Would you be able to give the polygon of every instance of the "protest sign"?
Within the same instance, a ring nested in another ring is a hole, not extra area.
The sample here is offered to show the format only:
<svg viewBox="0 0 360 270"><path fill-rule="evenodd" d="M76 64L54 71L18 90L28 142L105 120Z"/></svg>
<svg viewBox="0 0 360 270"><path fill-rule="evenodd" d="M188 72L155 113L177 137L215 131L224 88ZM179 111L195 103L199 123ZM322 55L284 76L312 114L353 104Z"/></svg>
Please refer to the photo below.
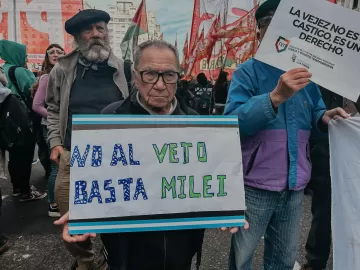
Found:
<svg viewBox="0 0 360 270"><path fill-rule="evenodd" d="M333 270L352 269L360 269L360 221L359 217L360 211L360 183L359 179L360 171L360 146L359 142L360 136L360 117L354 117L347 120L342 119L335 121L331 121L329 126L331 175L332 187L332 234L334 262Z"/></svg>
<svg viewBox="0 0 360 270"><path fill-rule="evenodd" d="M280 69L287 71L293 68L301 66L308 68L313 75L311 80L320 85L353 101L357 101L360 91L358 84L358 79L360 72L360 13L350 10L323 0L287 0L281 1L258 51L256 57L256 59Z"/></svg>
<svg viewBox="0 0 360 270"><path fill-rule="evenodd" d="M244 225L244 213L245 207L241 152L238 122L237 117L165 116L82 115L73 117L70 189L70 216L69 231L73 234L81 234L87 232L105 233L186 229L240 226Z"/></svg>

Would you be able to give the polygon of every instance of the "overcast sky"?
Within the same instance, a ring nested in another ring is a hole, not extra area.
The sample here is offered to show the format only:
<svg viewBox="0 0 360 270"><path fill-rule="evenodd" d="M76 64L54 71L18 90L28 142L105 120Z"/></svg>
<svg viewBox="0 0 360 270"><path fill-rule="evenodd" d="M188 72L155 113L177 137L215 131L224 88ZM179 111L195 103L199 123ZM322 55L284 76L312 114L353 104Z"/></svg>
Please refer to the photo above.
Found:
<svg viewBox="0 0 360 270"><path fill-rule="evenodd" d="M178 47L181 58L182 56L182 50L186 35L186 32L190 32L191 27L193 6L194 0L147 0L146 3L148 11L154 11L156 16L157 23L161 25L161 31L164 36L164 40L174 44L176 37L176 31L178 38ZM88 3L98 9L107 10L108 5L116 4L116 0L88 0ZM134 0L134 3L140 4L141 0Z"/></svg>

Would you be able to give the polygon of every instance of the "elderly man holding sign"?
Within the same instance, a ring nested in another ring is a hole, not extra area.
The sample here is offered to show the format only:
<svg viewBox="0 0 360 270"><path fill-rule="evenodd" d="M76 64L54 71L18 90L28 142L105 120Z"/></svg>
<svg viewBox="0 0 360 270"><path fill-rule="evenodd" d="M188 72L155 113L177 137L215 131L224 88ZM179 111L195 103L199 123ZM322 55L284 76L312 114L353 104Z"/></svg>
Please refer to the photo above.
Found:
<svg viewBox="0 0 360 270"><path fill-rule="evenodd" d="M253 254L262 237L265 236L264 269L292 270L296 259L299 235L299 225L301 214L303 191L310 179L311 167L309 152L309 137L312 129L326 132L328 122L339 117L348 118L346 112L340 108L326 111L318 86L310 81L312 74L305 68L296 68L285 72L256 60L251 59L238 67L234 73L229 91L225 114L238 116L242 143L246 207L247 205L246 217L250 225L249 231L240 230L233 235L229 262L231 270L246 270L251 269ZM259 29L259 36L260 42L265 34L280 0L268 0L261 5L255 14Z"/></svg>
<svg viewBox="0 0 360 270"><path fill-rule="evenodd" d="M183 100L175 95L178 81L180 64L177 49L165 41L153 40L139 45L134 56L134 91L127 99L111 104L103 110L104 115L97 117L92 126L86 118L95 116L78 116L80 120L73 119L73 132L76 148L71 152L74 159L82 141L96 145L92 157L92 165L85 166L86 158L80 158L82 165L72 167L72 182L75 192L70 191L70 222L67 214L55 224L64 224L63 237L66 242L81 242L96 235L91 232L99 232L104 246L104 253L110 269L139 270L161 269L170 270L190 270L193 256L201 251L204 233L204 228L214 228L224 226L239 226L244 224L244 213L244 207L243 186L239 157L240 148L237 117L225 117L217 118L218 122L225 120L236 123L227 129L225 122L210 129L206 122L216 124L212 117L198 117L196 112L186 106ZM106 160L107 153L111 153L111 139L115 142L114 152L111 159ZM220 155L222 164L215 164L211 160ZM197 131L205 126L209 134L204 137L202 132ZM228 140L232 139L231 145L223 146L222 139ZM234 148L238 150L228 154L219 153L223 149L228 153ZM94 153L101 147L101 156ZM86 136L97 139L90 142ZM87 176L91 182L83 181ZM105 179L103 186L99 178ZM238 228L232 228L230 232L235 232ZM193 139L199 135L202 139Z"/></svg>

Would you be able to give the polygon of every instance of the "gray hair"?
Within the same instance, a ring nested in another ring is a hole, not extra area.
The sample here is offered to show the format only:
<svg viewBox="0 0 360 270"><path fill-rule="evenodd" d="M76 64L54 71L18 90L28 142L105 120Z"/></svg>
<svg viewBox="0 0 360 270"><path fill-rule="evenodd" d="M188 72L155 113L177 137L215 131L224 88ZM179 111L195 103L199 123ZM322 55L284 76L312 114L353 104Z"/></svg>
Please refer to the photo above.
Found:
<svg viewBox="0 0 360 270"><path fill-rule="evenodd" d="M136 69L138 66L144 50L148 48L166 49L170 49L174 54L175 55L178 69L180 69L180 65L179 54L177 48L169 43L163 40L149 40L144 42L137 46L135 50L134 59L134 68Z"/></svg>

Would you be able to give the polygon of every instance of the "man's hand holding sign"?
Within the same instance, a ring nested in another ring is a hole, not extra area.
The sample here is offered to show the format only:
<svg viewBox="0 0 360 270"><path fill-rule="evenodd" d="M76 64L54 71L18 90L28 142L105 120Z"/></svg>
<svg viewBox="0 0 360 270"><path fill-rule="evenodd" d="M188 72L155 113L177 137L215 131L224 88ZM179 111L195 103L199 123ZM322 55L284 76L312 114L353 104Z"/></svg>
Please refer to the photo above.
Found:
<svg viewBox="0 0 360 270"><path fill-rule="evenodd" d="M256 55L256 59L273 66L286 71L299 67L304 67L310 70L312 74L311 80L316 83L330 90L355 102L358 100L360 93L358 86L358 75L360 72L360 68L358 64L360 61L360 18L359 13L325 1L319 0L306 0L302 1L289 0L285 1L277 1L279 5L273 18L258 22L259 25L266 23L269 29L260 29L260 33L266 34Z"/></svg>
<svg viewBox="0 0 360 270"><path fill-rule="evenodd" d="M64 229L64 239L71 242L81 241L99 232L122 232L202 228L233 227L244 225L244 211L241 157L237 120L230 117L206 119L196 117L192 120L188 118L180 119L152 118L149 122L143 117L118 117L92 116L75 118L73 135L74 147L72 152L71 165L70 218L68 229ZM185 125L190 125L186 133L180 135L176 130L178 123L183 129ZM221 133L221 138L229 142L228 146L216 143ZM67 225L69 216L65 216L56 223ZM142 133L132 132L132 128L141 128L142 124L145 128ZM204 125L207 135L204 139L200 130ZM94 129L90 130L92 123L89 119L94 119ZM143 133L147 133L147 137L152 140L144 140ZM67 230L72 234L83 235L70 237ZM123 138L119 144L117 137ZM121 136L115 135L121 130ZM107 129L103 130L102 122ZM164 126L159 134L160 126ZM213 129L206 128L209 124ZM85 136L88 142L84 144ZM191 132L192 125L195 133ZM234 145L238 148L235 152ZM114 128L110 126L113 122Z"/></svg>
<svg viewBox="0 0 360 270"><path fill-rule="evenodd" d="M278 108L280 104L284 103L287 100L293 96L299 91L308 85L312 81L310 81L312 74L305 68L295 68L285 73L281 76L277 86L270 94L270 96L272 103L275 108ZM325 112L322 118L323 124L327 125L331 119L338 120L336 119L342 118L346 119L350 117L342 108L336 108Z"/></svg>

